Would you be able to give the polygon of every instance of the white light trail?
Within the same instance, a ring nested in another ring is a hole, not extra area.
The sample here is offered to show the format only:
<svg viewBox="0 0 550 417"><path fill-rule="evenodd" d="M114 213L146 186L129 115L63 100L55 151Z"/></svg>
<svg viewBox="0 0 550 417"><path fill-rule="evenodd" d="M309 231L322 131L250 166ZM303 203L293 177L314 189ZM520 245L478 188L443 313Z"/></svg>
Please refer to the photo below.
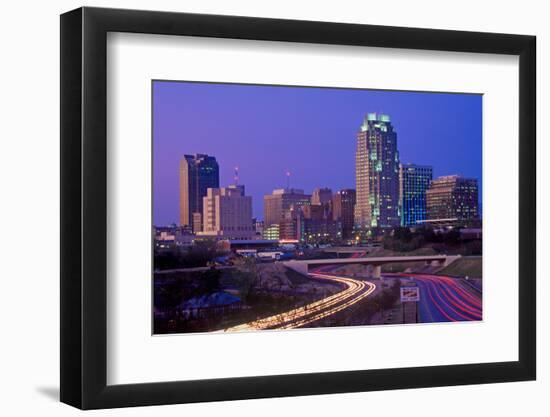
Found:
<svg viewBox="0 0 550 417"><path fill-rule="evenodd" d="M314 273L308 274L318 279L323 279L340 283L346 285L345 289L333 295L292 310L248 323L231 327L224 330L228 332L271 329L288 329L297 328L327 317L345 309L357 303L370 295L377 288L374 283L366 281L360 281L355 279L328 274Z"/></svg>

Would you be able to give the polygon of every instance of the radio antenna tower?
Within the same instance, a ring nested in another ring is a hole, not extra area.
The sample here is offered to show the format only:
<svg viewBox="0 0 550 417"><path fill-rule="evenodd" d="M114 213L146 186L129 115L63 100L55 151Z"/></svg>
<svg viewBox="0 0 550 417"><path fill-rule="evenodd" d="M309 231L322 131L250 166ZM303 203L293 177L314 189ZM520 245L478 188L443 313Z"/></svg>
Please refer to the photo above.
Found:
<svg viewBox="0 0 550 417"><path fill-rule="evenodd" d="M234 177L235 185L238 185L239 179L239 167L237 166L235 166L234 171Z"/></svg>

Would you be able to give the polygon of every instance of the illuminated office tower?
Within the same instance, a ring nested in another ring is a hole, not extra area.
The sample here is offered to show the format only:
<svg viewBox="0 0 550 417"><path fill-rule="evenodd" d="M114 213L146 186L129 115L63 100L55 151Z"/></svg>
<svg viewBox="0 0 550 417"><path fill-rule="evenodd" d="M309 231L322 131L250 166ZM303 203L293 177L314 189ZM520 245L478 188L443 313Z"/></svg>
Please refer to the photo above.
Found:
<svg viewBox="0 0 550 417"><path fill-rule="evenodd" d="M426 166L411 164L400 164L399 179L400 195L401 226L416 226L422 223L426 220L426 192L429 187L432 180L433 170L432 166Z"/></svg>
<svg viewBox="0 0 550 417"><path fill-rule="evenodd" d="M198 222L203 216L203 197L207 195L207 188L219 188L219 167L215 157L202 154L196 154L194 155L184 155L180 162L179 172L180 188L180 226L185 226L198 227ZM199 212L200 216L194 215Z"/></svg>
<svg viewBox="0 0 550 417"><path fill-rule="evenodd" d="M469 223L469 221L478 219L478 188L477 179L461 177L457 175L439 177L432 181L430 186L426 193L427 215L427 222L435 224L448 224L452 225Z"/></svg>
<svg viewBox="0 0 550 417"><path fill-rule="evenodd" d="M388 115L373 113L367 113L357 135L356 154L356 202L354 216L355 227L359 230L364 230L373 227L391 227L400 225L399 204L399 156L397 148L397 135L393 128Z"/></svg>

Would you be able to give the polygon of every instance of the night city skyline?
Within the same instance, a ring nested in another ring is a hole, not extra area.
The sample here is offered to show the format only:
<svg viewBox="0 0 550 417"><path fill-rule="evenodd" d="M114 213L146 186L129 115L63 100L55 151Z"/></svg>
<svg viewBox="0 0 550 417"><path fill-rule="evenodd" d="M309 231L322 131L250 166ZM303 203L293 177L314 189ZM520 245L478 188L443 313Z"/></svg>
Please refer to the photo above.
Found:
<svg viewBox="0 0 550 417"><path fill-rule="evenodd" d="M224 187L234 183L234 167L239 166L239 183L245 185L247 195L252 196L253 217L263 218L263 197L275 189L287 187L286 171L291 171L290 186L311 193L315 187L329 187L335 192L347 188L355 188L355 158L356 136L364 116L372 111L389 114L398 137L398 146L401 162L433 166L434 177L457 174L478 179L480 207L482 191L481 165L482 131L482 95L290 87L155 81L153 87L154 212L153 219L155 225L178 223L179 211L178 165L185 154L209 154L219 162L220 187Z"/></svg>
<svg viewBox="0 0 550 417"><path fill-rule="evenodd" d="M480 207L482 164L482 95L473 95L203 83L155 82L153 86L154 218L154 333L159 334L220 331L229 332L368 325L478 321L483 320L482 291L482 215Z"/></svg>

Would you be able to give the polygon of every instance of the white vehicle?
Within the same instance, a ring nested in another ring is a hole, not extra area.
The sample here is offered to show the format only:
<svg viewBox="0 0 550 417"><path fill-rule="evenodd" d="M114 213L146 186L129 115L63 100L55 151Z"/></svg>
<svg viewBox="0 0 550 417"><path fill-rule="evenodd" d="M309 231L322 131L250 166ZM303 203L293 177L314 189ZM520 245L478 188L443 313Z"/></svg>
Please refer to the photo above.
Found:
<svg viewBox="0 0 550 417"><path fill-rule="evenodd" d="M246 257L253 257L257 256L257 250L255 249L238 249L240 250L236 250L235 253L241 256Z"/></svg>
<svg viewBox="0 0 550 417"><path fill-rule="evenodd" d="M271 252L259 252L257 253L257 257L262 260L278 260L283 254L283 252L279 251L273 251Z"/></svg>

